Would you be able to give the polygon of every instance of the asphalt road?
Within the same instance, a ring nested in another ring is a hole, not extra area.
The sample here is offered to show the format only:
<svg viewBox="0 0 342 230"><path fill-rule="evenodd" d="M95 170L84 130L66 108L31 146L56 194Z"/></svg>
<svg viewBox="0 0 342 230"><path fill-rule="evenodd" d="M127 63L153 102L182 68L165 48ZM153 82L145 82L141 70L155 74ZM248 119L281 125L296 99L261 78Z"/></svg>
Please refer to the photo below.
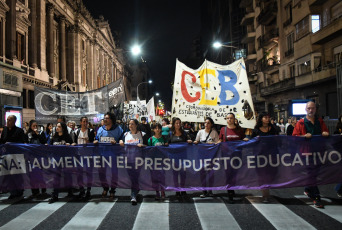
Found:
<svg viewBox="0 0 342 230"><path fill-rule="evenodd" d="M333 185L319 186L323 199L325 209L316 209L311 201L303 195L303 188L279 189L270 191L271 195L270 203L262 203L261 191L255 190L246 190L236 191L236 196L233 204L229 203L226 191L214 191L214 197L200 198L200 192L189 192L186 197L177 198L174 192L166 192L167 199L160 201L154 201L154 192L141 190L136 207L130 204L130 190L124 189L117 189L115 200L110 201L101 197L102 188L92 188L92 199L88 201L81 201L75 198L66 198L67 193L60 193L58 202L49 205L47 199L27 199L31 194L31 190L26 190L24 199L7 200L9 194L0 194L0 229L9 229L13 230L22 229L50 229L135 229L261 229L342 229L342 199L338 198L334 189L334 184Z"/></svg>

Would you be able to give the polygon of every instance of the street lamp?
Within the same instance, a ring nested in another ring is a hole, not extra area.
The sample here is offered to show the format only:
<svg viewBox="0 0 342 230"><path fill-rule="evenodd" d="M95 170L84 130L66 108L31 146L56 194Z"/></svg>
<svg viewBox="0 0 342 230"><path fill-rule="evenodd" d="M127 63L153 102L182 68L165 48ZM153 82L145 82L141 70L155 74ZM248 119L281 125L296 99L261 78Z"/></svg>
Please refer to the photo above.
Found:
<svg viewBox="0 0 342 230"><path fill-rule="evenodd" d="M154 94L157 96L161 95L157 92Z"/></svg>
<svg viewBox="0 0 342 230"><path fill-rule="evenodd" d="M213 47L216 49L223 47L232 48L239 48L234 46L228 45L226 45L216 41L216 42L213 43Z"/></svg>
<svg viewBox="0 0 342 230"><path fill-rule="evenodd" d="M147 81L149 82L142 82L137 85L137 101L140 101L138 91L138 87L142 84L146 83L151 84L152 82L152 80Z"/></svg>
<svg viewBox="0 0 342 230"><path fill-rule="evenodd" d="M135 56L137 56L141 54L141 49L139 45L134 45L131 49L132 54Z"/></svg>

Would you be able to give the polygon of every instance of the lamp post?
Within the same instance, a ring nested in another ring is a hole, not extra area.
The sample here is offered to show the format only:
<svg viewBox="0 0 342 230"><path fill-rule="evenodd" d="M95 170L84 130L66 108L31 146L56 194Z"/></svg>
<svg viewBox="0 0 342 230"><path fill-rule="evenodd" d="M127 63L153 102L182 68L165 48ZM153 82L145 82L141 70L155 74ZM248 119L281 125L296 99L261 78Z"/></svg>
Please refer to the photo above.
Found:
<svg viewBox="0 0 342 230"><path fill-rule="evenodd" d="M217 41L213 43L213 47L216 49L218 49L222 47L231 48L231 55L233 52L233 48L237 49L239 48L234 46L222 44L223 43ZM222 50L221 52L221 64L222 62Z"/></svg>
<svg viewBox="0 0 342 230"><path fill-rule="evenodd" d="M138 89L141 84L145 84L146 83L151 84L152 82L152 80L147 81L149 82L142 82L137 85L137 101L140 101L139 96Z"/></svg>

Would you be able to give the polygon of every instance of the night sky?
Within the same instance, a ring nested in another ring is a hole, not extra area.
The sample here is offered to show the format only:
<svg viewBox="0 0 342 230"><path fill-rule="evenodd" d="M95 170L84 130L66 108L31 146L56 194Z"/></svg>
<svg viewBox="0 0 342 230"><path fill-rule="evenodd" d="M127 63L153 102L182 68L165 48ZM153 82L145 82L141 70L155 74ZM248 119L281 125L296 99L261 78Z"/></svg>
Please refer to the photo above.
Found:
<svg viewBox="0 0 342 230"><path fill-rule="evenodd" d="M147 0L143 1L135 0L105 1L83 0L87 8L96 20L101 15L109 22L112 32L117 31L121 32L121 47L126 50L130 50L131 46L136 43L141 44L143 52L142 57L146 60L154 81L152 91L160 93L162 99L165 104L167 109L171 108L172 93L171 84L174 78L176 58L182 61L189 56L192 48L191 44L194 38L199 35L200 29L200 1L190 0L183 1L179 0Z"/></svg>

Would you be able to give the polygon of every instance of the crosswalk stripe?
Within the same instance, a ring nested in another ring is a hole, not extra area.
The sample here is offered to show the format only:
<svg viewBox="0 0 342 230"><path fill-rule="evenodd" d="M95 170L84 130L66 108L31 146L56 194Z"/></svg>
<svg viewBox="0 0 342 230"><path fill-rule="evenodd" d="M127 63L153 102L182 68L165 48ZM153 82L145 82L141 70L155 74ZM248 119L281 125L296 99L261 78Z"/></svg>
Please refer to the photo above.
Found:
<svg viewBox="0 0 342 230"><path fill-rule="evenodd" d="M239 225L234 218L227 208L227 207L221 198L194 198L195 205L196 209L201 225L204 230L211 229L225 229L229 227L229 229L241 229Z"/></svg>
<svg viewBox="0 0 342 230"><path fill-rule="evenodd" d="M276 229L301 229L299 230L308 229L316 229L306 221L294 213L285 206L281 204L274 199L271 200L271 203L262 203L262 197L245 197Z"/></svg>
<svg viewBox="0 0 342 230"><path fill-rule="evenodd" d="M340 205L330 205L332 204L326 205L324 207L324 209L319 208L315 208L312 204L313 204L312 200L307 197L308 196L302 195L296 195L295 197L298 199L302 200L304 202L319 211L342 223L342 206ZM326 201L329 199L322 198L322 200ZM330 198L329 200L331 201Z"/></svg>
<svg viewBox="0 0 342 230"><path fill-rule="evenodd" d="M36 205L27 211L23 213L6 224L1 227L0 229L14 229L18 230L22 229L24 230L33 228L64 205L67 203L65 202L58 202L51 204L49 204L46 199L45 202L42 202Z"/></svg>
<svg viewBox="0 0 342 230"><path fill-rule="evenodd" d="M133 227L134 230L147 229L169 229L169 203L167 202L157 202L153 199L149 198L144 198L142 202L138 213Z"/></svg>
<svg viewBox="0 0 342 230"><path fill-rule="evenodd" d="M116 203L117 199L115 201L111 202L95 202L91 200L61 229L65 230L72 229L70 230L76 229L89 230L93 229L97 229L103 220L114 205Z"/></svg>

